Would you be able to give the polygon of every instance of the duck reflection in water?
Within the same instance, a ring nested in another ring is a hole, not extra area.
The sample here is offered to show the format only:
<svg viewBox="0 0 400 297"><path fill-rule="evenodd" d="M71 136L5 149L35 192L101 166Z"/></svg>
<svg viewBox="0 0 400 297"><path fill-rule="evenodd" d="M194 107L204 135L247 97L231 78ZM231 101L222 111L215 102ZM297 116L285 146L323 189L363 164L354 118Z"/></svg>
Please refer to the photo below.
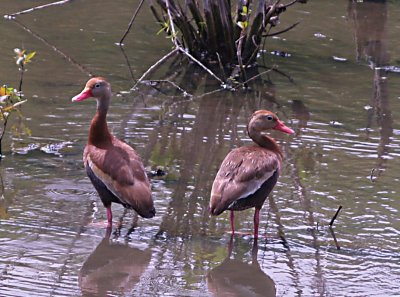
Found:
<svg viewBox="0 0 400 297"><path fill-rule="evenodd" d="M107 228L106 235L97 247L84 263L79 273L79 285L83 296L108 296L113 293L118 294L130 292L139 281L141 276L148 266L151 259L151 254L150 250L142 250L128 246L129 245L118 243L114 243L110 240L111 228Z"/></svg>
<svg viewBox="0 0 400 297"><path fill-rule="evenodd" d="M250 296L254 297L261 296L265 297L276 296L276 289L274 281L261 269L257 259L258 245L257 239L254 240L252 251L252 261L250 264L237 259L232 258L233 242L233 236L232 236L228 245L228 256L223 262L209 273L207 278L208 290L215 297L229 297Z"/></svg>

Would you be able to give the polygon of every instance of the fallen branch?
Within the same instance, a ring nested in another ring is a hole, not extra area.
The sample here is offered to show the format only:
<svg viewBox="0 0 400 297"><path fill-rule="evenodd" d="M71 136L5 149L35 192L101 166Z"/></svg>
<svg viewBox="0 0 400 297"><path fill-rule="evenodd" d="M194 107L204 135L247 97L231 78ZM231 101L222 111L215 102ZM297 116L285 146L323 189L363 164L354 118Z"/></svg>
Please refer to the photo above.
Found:
<svg viewBox="0 0 400 297"><path fill-rule="evenodd" d="M171 31L172 40L176 47L180 47L179 43L178 45L177 34L175 30L174 23L172 18L171 13L169 6L169 0L166 0L166 4L167 12L169 20Z"/></svg>
<svg viewBox="0 0 400 297"><path fill-rule="evenodd" d="M142 83L146 85L150 84L150 85L155 83L158 84L163 83L167 83L171 85L183 93L184 96L193 97L193 95L188 92L172 81L163 79L165 80L150 80L144 81L143 79L141 83Z"/></svg>
<svg viewBox="0 0 400 297"><path fill-rule="evenodd" d="M213 90L202 94L200 95L195 96L196 99L198 99L214 94L219 92L224 91L227 89L225 88L220 88Z"/></svg>
<svg viewBox="0 0 400 297"><path fill-rule="evenodd" d="M141 7L144 2L144 0L141 0L141 1L135 11L130 21L127 29L120 41L118 45L121 47L123 46L123 42L126 37L129 33L132 27L134 20L135 20L138 13Z"/></svg>
<svg viewBox="0 0 400 297"><path fill-rule="evenodd" d="M340 246L339 245L333 229L331 226L329 229L332 236L337 250L340 250Z"/></svg>
<svg viewBox="0 0 400 297"><path fill-rule="evenodd" d="M282 7L286 8L296 3L300 3L304 4L307 3L307 0L293 0L293 1L289 3L282 6Z"/></svg>
<svg viewBox="0 0 400 297"><path fill-rule="evenodd" d="M131 65L129 61L129 59L122 46L119 46L120 49L122 53L129 70L130 74L130 75L131 76L133 83L135 80L133 72Z"/></svg>
<svg viewBox="0 0 400 297"><path fill-rule="evenodd" d="M275 67L274 67L270 69L262 72L250 78L246 81L242 83L240 83L240 86L245 86L251 81L265 74L275 70ZM234 88L237 89L237 88L238 87Z"/></svg>
<svg viewBox="0 0 400 297"><path fill-rule="evenodd" d="M371 182L375 182L374 177L375 168L374 167L371 171L370 176L370 180Z"/></svg>
<svg viewBox="0 0 400 297"><path fill-rule="evenodd" d="M371 182L375 182L381 174L381 169L379 169L373 168L371 171L370 176L370 180ZM375 171L379 171L378 172L375 176Z"/></svg>
<svg viewBox="0 0 400 297"><path fill-rule="evenodd" d="M297 22L292 25L288 27L287 28L277 32L271 33L269 33L262 36L264 37L269 37L279 35L284 33L292 29L297 26L300 22Z"/></svg>
<svg viewBox="0 0 400 297"><path fill-rule="evenodd" d="M89 76L89 77L94 75L87 69L82 65L77 62L69 56L60 50L54 45L49 42L44 38L38 34L32 31L32 30L16 19L13 19L13 21L27 32L40 41L51 48L69 62L73 65L77 67L85 74Z"/></svg>
<svg viewBox="0 0 400 297"><path fill-rule="evenodd" d="M151 72L160 65L173 55L178 52L179 49L177 47L170 52L164 56L160 59L154 64L140 77L132 88L133 89L135 89L140 82Z"/></svg>
<svg viewBox="0 0 400 297"><path fill-rule="evenodd" d="M243 41L246 37L246 35L244 29L243 29L241 33L241 35L236 44L237 44L237 56L239 67L239 71L242 76L243 81L247 81L247 78L243 63L242 56L242 51ZM243 83L243 85L246 89L247 88L247 84L245 83Z"/></svg>
<svg viewBox="0 0 400 297"><path fill-rule="evenodd" d="M342 206L340 205L335 214L331 220L329 224L330 227L332 227L334 223L334 222L336 219L339 213L342 208Z"/></svg>
<svg viewBox="0 0 400 297"><path fill-rule="evenodd" d="M176 101L172 103L169 107L170 109L176 106L178 106L183 103L192 102L196 100L219 92L227 90L224 88L220 88L212 91L207 92L200 95L192 96L188 99Z"/></svg>
<svg viewBox="0 0 400 297"><path fill-rule="evenodd" d="M31 12L49 7L59 5L61 5L69 2L73 0L61 0L63 1L59 1L50 3L47 4L34 7L21 11L7 15L5 15L3 16L7 19L12 19L16 17L18 15L26 14Z"/></svg>
<svg viewBox="0 0 400 297"><path fill-rule="evenodd" d="M8 119L9 115L5 115L2 111L2 109L0 109L0 113L1 113L4 120L3 122L3 126L2 130L0 134L0 162L2 158L3 157L2 150L2 142L6 129L8 121Z"/></svg>
<svg viewBox="0 0 400 297"><path fill-rule="evenodd" d="M225 84L225 82L216 75L208 68L198 60L189 53L186 50L179 46L177 49L184 54L190 59L200 66L202 68L208 73L212 76L222 84Z"/></svg>
<svg viewBox="0 0 400 297"><path fill-rule="evenodd" d="M271 68L269 68L273 71L287 78L289 82L294 83L295 83L294 79L289 75L275 67ZM258 68L266 68L265 66L259 65Z"/></svg>

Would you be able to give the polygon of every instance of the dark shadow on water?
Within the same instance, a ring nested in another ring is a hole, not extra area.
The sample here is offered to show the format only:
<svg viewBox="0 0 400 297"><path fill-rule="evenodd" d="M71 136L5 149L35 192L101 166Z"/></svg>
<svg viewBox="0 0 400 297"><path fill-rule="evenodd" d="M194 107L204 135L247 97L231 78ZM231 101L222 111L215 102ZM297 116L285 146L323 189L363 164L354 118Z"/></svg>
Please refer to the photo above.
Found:
<svg viewBox="0 0 400 297"><path fill-rule="evenodd" d="M252 259L251 263L246 263L237 256L232 258L233 246L233 237L231 237L228 247L228 255L224 261L218 266L213 269L208 273L207 280L208 290L216 297L255 296L265 297L276 296L276 287L274 281L261 269L257 259L258 245L257 239L254 241L251 253L252 253Z"/></svg>
<svg viewBox="0 0 400 297"><path fill-rule="evenodd" d="M79 273L79 285L83 296L108 296L112 292L116 294L127 293L131 291L139 281L141 276L148 266L151 259L151 250L142 250L128 246L129 245L118 243L113 243L110 237L112 228L108 228L104 238L84 263Z"/></svg>

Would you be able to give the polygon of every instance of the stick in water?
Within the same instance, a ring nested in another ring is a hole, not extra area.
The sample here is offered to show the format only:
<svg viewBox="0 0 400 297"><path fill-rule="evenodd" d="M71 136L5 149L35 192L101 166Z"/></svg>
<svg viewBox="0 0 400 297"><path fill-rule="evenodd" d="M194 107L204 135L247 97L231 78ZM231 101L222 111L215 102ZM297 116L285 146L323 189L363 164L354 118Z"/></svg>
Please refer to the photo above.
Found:
<svg viewBox="0 0 400 297"><path fill-rule="evenodd" d="M334 222L336 219L339 213L342 208L342 206L340 205L335 214L331 220L329 224L330 227L332 227Z"/></svg>

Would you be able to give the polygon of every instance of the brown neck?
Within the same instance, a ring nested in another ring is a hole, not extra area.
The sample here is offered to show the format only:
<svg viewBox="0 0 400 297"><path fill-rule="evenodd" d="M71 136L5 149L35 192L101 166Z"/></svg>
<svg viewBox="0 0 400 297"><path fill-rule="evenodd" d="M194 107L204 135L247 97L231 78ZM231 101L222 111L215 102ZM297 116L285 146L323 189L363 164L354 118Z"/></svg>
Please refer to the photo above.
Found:
<svg viewBox="0 0 400 297"><path fill-rule="evenodd" d="M252 129L248 129L248 134L251 139L257 144L262 147L274 152L280 156L281 158L283 157L281 149L279 147L273 138L269 137L270 136L263 135L258 131L256 131Z"/></svg>
<svg viewBox="0 0 400 297"><path fill-rule="evenodd" d="M98 146L103 145L107 145L111 143L111 135L108 129L107 122L108 100L103 100L97 99L97 109L96 113L91 122L89 132L89 136L88 143L93 144Z"/></svg>

